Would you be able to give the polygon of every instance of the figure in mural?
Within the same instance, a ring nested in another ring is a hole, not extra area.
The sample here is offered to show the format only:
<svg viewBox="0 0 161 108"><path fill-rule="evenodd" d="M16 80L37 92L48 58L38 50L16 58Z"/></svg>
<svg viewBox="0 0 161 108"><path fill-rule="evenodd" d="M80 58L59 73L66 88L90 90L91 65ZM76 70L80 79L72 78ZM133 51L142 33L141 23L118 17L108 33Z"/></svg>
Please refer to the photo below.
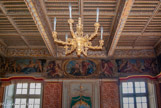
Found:
<svg viewBox="0 0 161 108"><path fill-rule="evenodd" d="M71 60L73 61L69 61L66 65L66 72L71 75L78 76L86 76L91 75L95 72L96 68L96 64L92 61L88 60Z"/></svg>
<svg viewBox="0 0 161 108"><path fill-rule="evenodd" d="M47 70L47 77L51 78L55 77L54 78L62 77L63 76L62 71L59 64L57 63L55 62L57 61L51 61L48 63Z"/></svg>
<svg viewBox="0 0 161 108"><path fill-rule="evenodd" d="M40 60L36 60L35 69L36 67L36 72L43 72L42 65L41 66L41 61Z"/></svg>
<svg viewBox="0 0 161 108"><path fill-rule="evenodd" d="M9 68L10 66L10 71L13 72L19 72L23 73L28 74L36 72L43 72L43 67L46 61L47 60L36 59L38 60L34 59L20 59L18 60L14 60L10 61Z"/></svg>
<svg viewBox="0 0 161 108"><path fill-rule="evenodd" d="M77 62L75 65L75 67L74 65L71 69L70 74L74 75L79 76L81 75L80 66Z"/></svg>
<svg viewBox="0 0 161 108"><path fill-rule="evenodd" d="M145 73L143 74L147 73L152 74L156 74L157 72L157 65L154 61L153 59L125 59L119 60L120 59L116 60L116 63L118 68L118 72L123 73L134 73L132 74L139 73Z"/></svg>
<svg viewBox="0 0 161 108"><path fill-rule="evenodd" d="M36 72L36 68L33 67L35 67L35 63L34 65L33 60L30 60L28 65L24 66L26 67L22 69L21 72L25 72L23 73L28 74L32 72Z"/></svg>
<svg viewBox="0 0 161 108"><path fill-rule="evenodd" d="M102 73L100 73L106 77L111 77L115 74L114 73L113 71L114 71L113 67L114 69L114 64L109 60L102 60Z"/></svg>

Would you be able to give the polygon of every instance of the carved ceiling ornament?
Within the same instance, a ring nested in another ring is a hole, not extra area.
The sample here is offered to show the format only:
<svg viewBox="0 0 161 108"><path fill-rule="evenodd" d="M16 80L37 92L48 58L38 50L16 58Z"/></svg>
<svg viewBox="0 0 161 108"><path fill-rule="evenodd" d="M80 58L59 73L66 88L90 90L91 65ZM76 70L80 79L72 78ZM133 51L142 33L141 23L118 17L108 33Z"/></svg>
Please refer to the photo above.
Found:
<svg viewBox="0 0 161 108"><path fill-rule="evenodd" d="M6 54L10 57L27 57L25 56L30 57L49 57L50 55L47 49L46 48L42 49L20 49L16 48L18 49L14 48L16 49L8 49L8 54Z"/></svg>
<svg viewBox="0 0 161 108"><path fill-rule="evenodd" d="M34 4L33 4L32 0L25 0L25 2L31 14L31 16L32 16L37 27L40 32L41 35L46 45L46 46L48 49L50 53L50 54L54 56L54 50L50 42L44 27L41 21L37 11L35 8Z"/></svg>
<svg viewBox="0 0 161 108"><path fill-rule="evenodd" d="M155 57L155 53L154 50L144 50L138 49L136 50L130 49L126 50L115 50L114 57L115 58L135 58L144 57L142 58L149 57Z"/></svg>

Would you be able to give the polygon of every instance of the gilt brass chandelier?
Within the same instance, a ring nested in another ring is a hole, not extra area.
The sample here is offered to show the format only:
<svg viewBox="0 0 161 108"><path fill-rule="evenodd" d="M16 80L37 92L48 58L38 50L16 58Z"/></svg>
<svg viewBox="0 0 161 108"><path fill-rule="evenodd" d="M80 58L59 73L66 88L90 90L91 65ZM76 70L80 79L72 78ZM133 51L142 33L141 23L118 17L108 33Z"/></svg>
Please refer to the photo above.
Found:
<svg viewBox="0 0 161 108"><path fill-rule="evenodd" d="M87 56L87 53L88 49L97 50L101 50L104 44L103 35L103 27L101 27L101 40L100 38L99 43L101 45L97 46L92 46L91 40L96 36L97 36L98 30L100 26L99 21L98 23L99 15L99 8L97 8L97 12L96 23L94 24L95 28L94 34L93 32L90 36L88 34L84 35L83 30L83 25L81 21L81 19L79 16L78 20L78 24L76 26L76 30L74 33L73 26L74 20L72 18L72 8L70 3L69 5L69 9L70 17L68 21L70 28L70 30L72 38L68 38L68 36L66 33L66 41L59 40L57 37L56 26L56 16L54 19L54 30L52 34L55 42L60 44L64 45L65 50L65 54L67 55L72 53L72 52L76 51L77 55L80 56L81 54L85 54L83 55Z"/></svg>

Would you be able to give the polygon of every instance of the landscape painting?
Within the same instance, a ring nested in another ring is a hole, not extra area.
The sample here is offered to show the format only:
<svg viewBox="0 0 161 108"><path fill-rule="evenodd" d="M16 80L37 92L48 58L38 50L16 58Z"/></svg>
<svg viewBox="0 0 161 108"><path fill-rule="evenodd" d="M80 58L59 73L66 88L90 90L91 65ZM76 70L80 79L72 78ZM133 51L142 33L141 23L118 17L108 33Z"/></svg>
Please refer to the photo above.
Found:
<svg viewBox="0 0 161 108"><path fill-rule="evenodd" d="M94 74L96 70L96 66L95 62L94 62L90 60L72 60L68 62L65 67L65 70L67 74L75 76L88 76Z"/></svg>

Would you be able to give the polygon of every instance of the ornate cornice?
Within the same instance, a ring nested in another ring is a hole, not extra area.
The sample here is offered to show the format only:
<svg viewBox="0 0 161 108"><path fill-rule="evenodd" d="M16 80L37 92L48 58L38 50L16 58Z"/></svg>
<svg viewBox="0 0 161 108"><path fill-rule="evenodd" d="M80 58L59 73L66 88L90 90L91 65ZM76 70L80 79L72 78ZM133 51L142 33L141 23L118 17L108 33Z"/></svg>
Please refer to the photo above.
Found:
<svg viewBox="0 0 161 108"><path fill-rule="evenodd" d="M45 43L47 48L48 48L49 53L53 56L56 56L54 50L54 49L51 43L51 40L48 35L48 33L50 32L46 31L47 24L42 22L41 20L42 19L45 20L42 18L44 16L41 16L41 18L40 19L40 15L42 14L42 12L40 13L39 11L40 14L38 14L38 10L36 8L32 0L24 0L31 14L31 16L32 16L35 23L43 39Z"/></svg>
<svg viewBox="0 0 161 108"><path fill-rule="evenodd" d="M38 49L24 49L18 48L14 48L12 49L8 49L8 51L7 56L10 57L49 57L50 55L47 49L46 48Z"/></svg>
<svg viewBox="0 0 161 108"><path fill-rule="evenodd" d="M155 57L155 53L154 50L146 50L138 49L136 50L130 49L126 50L115 50L114 57L115 58L142 58L142 57L144 58L149 57L147 58L151 57Z"/></svg>
<svg viewBox="0 0 161 108"><path fill-rule="evenodd" d="M161 54L161 41L155 48L155 49L157 56Z"/></svg>
<svg viewBox="0 0 161 108"><path fill-rule="evenodd" d="M105 50L99 50L97 51L89 50L87 53L88 56L86 57L93 58L106 58L107 57L106 54ZM65 51L63 47L59 46L57 52L57 57L77 57L77 56L76 52L74 52L71 54L66 56L65 53Z"/></svg>

